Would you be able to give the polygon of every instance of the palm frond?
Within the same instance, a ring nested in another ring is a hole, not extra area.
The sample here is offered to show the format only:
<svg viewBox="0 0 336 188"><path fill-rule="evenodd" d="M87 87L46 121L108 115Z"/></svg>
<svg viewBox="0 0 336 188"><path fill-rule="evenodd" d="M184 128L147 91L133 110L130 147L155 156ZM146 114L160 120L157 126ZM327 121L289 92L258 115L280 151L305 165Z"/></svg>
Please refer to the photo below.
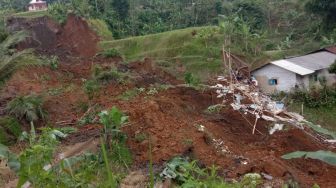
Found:
<svg viewBox="0 0 336 188"><path fill-rule="evenodd" d="M46 114L43 109L42 107L43 103L43 101L40 96L32 95L29 95L25 96L19 96L10 101L7 105L6 109L8 113L14 116L19 119L23 119L24 118L29 122L34 122L40 119L44 120L46 116Z"/></svg>

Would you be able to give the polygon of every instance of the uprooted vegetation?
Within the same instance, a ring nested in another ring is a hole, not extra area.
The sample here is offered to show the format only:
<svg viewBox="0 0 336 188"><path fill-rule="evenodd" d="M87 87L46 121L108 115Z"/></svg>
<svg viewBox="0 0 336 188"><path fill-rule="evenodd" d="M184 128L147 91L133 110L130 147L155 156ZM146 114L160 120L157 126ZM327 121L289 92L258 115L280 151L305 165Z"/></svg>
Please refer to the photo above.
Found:
<svg viewBox="0 0 336 188"><path fill-rule="evenodd" d="M181 80L165 71L162 62L157 63L147 58L141 61L125 62L115 50L108 51L106 56L81 56L75 44L68 55L58 48L49 51L35 50L42 55L59 55L59 58L50 58L42 64L47 65L17 69L5 84L0 94L0 114L8 115L0 121L0 129L6 130L6 144L10 145L10 149L1 145L0 156L8 165L1 172L0 182L9 185L17 185L30 184L35 187L53 186L55 185L72 187L78 185L97 187L102 186L134 186L138 185L149 186L167 184L171 186L211 187L216 186L230 187L287 186L299 185L303 187L309 187L317 184L323 187L333 187L336 167L318 160L323 157L307 157L315 154L303 154L307 159L302 158L286 160L281 157L286 154L296 151L311 151L324 150L335 151L332 143L326 143L324 138L333 139L332 135L316 126L320 133L315 132L304 122L294 122L303 124L303 129L288 125L271 135L268 130L274 127L274 123L260 118L253 127L256 117L249 107L248 111L234 109L231 105L236 103L236 98L229 93L223 100L218 98L216 91L203 84L195 73L181 70ZM76 44L83 44L90 47L92 40L78 42L78 37L67 33L65 28L63 35ZM241 104L252 103L248 97L241 100ZM232 91L230 85L223 85L222 90ZM236 85L233 91L236 95L241 85ZM278 117L288 120L289 116L282 114ZM10 126L3 126L1 122L10 122ZM59 40L62 47L66 45L64 40ZM82 19L68 18L83 23ZM128 54L120 49L121 56ZM218 82L209 81L209 85L214 85ZM188 35L192 36L192 32L186 31ZM98 52L91 49L94 55ZM196 39L201 43L203 39Z"/></svg>

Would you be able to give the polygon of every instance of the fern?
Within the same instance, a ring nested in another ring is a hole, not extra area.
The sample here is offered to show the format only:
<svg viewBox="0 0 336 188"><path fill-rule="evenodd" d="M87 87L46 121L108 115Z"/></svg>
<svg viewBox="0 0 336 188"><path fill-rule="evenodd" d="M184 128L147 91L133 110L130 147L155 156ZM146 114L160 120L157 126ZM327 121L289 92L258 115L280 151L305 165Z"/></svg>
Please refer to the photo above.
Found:
<svg viewBox="0 0 336 188"><path fill-rule="evenodd" d="M29 122L34 122L40 119L44 120L46 118L46 114L42 108L43 101L42 101L41 97L33 95L30 95L26 96L20 96L15 98L8 103L6 109L9 113L10 114L18 118L18 119L22 119L24 118Z"/></svg>
<svg viewBox="0 0 336 188"><path fill-rule="evenodd" d="M2 81L7 78L16 70L20 67L22 66L38 64L40 63L32 54L32 50L28 49L21 51L17 52L17 50L12 48L17 44L22 41L28 36L26 31L21 31L7 37L0 45L0 81Z"/></svg>

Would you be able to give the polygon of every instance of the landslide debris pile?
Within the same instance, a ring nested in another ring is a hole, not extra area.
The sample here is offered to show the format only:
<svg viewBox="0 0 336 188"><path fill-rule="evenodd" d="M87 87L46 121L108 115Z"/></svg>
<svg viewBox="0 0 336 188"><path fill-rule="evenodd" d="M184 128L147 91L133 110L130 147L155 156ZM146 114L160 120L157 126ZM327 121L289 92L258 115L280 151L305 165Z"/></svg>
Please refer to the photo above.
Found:
<svg viewBox="0 0 336 188"><path fill-rule="evenodd" d="M287 118L280 120L285 122L292 117L282 116L282 112L267 113L258 107L264 107L263 103L255 101L258 97L249 96L255 92L243 85L236 85L232 88L222 85L218 88L226 101L222 105L220 110L209 113L205 112L210 107L222 102L213 90L198 90L191 87L179 86L180 82L147 59L141 62L133 62L126 65L119 59L111 59L98 57L90 58L95 55L98 38L87 26L84 20L74 16L70 16L65 26L61 26L46 17L29 20L16 18L8 21L8 28L12 32L24 29L30 31L30 37L17 47L22 48L35 48L38 53L62 56L79 56L88 58L70 58L62 61L57 69L53 70L48 67L31 67L17 71L5 85L0 98L12 99L16 96L34 93L39 94L45 94L45 109L48 114L48 121L57 127L67 126L77 126L79 130L66 138L62 144L68 148L92 148L97 149L93 139L99 137L101 126L95 123L95 113L92 122L79 127L78 121L98 105L102 110L117 106L129 116L130 123L121 129L127 134L127 145L131 150L134 163L132 168L143 170L147 169L149 158L147 154L151 153L153 162L156 166L161 166L175 156L188 156L206 166L216 165L220 168L220 172L227 178L237 179L247 173L254 172L262 174L269 179L274 187L278 187L288 180L295 180L305 188L317 183L322 187L334 187L336 168L316 160L308 159L282 160L281 156L290 152L299 151L336 150L325 143L317 141L301 129L291 127L273 134L269 135L269 124L273 122L271 118ZM89 99L83 89L84 83L92 78L92 71L95 66L109 69L112 67L126 75L131 80L123 80L122 85L115 82L104 84L97 90L93 99ZM137 90L134 96L123 99L119 97ZM252 125L260 115L257 126ZM87 111L81 108L87 104ZM254 114L261 111L263 114ZM255 128L255 134L252 133Z"/></svg>
<svg viewBox="0 0 336 188"><path fill-rule="evenodd" d="M65 24L66 25L61 25L56 22L47 16L29 19L25 18L20 18L16 17L8 18L6 24L7 30L11 33L23 30L27 31L29 35L24 42L22 42L18 45L18 49L22 49L31 48L35 49L38 53L42 54L51 55L57 55L61 57L68 56L66 55L85 57L91 57L95 55L97 51L97 45L99 38L95 32L91 30L86 21L82 18L78 17L74 15L69 15Z"/></svg>

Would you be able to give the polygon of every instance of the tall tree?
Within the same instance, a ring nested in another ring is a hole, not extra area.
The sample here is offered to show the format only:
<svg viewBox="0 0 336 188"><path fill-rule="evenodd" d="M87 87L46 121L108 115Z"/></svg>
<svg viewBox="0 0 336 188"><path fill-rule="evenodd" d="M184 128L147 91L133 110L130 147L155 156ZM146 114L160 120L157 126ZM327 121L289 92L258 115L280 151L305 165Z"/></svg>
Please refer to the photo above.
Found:
<svg viewBox="0 0 336 188"><path fill-rule="evenodd" d="M113 8L116 12L118 14L119 18L124 20L127 19L129 15L129 11L130 5L128 0L113 0L112 4Z"/></svg>
<svg viewBox="0 0 336 188"><path fill-rule="evenodd" d="M336 27L336 1L334 0L309 0L306 5L306 9L311 12L323 18L324 22L323 22L326 29L329 30L330 30Z"/></svg>

